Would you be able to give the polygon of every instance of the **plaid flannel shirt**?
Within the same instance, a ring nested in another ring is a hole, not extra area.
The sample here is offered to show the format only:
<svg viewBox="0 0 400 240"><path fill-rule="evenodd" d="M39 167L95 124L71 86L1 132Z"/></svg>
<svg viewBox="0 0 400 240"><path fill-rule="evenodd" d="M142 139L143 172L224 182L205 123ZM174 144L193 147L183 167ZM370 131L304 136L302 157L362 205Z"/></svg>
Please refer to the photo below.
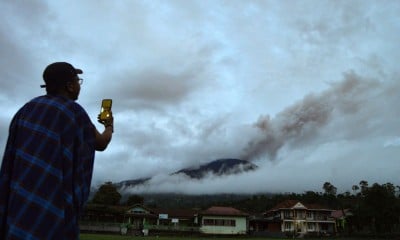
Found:
<svg viewBox="0 0 400 240"><path fill-rule="evenodd" d="M74 101L60 96L45 95L35 98L23 106L15 115L10 125L9 134L0 172L0 239L79 239L78 219L85 203L88 199L93 168L95 149L95 128L85 110Z"/></svg>

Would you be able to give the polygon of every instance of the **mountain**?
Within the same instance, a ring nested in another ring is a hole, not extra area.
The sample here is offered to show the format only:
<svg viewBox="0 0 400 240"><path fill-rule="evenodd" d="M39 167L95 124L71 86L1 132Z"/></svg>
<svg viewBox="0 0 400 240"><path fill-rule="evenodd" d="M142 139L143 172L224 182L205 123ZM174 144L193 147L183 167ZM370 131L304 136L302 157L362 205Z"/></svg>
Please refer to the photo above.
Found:
<svg viewBox="0 0 400 240"><path fill-rule="evenodd" d="M114 187L115 185L118 189L124 187L131 187L144 184L150 180L152 178L150 177L146 178L141 178L132 180L128 180L122 181L118 183L114 183Z"/></svg>
<svg viewBox="0 0 400 240"><path fill-rule="evenodd" d="M200 179L211 173L212 174L217 176L228 175L238 174L243 172L257 170L258 166L250 162L244 160L234 159L219 159L200 166L196 168L188 168L182 169L172 174L184 174L194 179Z"/></svg>
<svg viewBox="0 0 400 240"><path fill-rule="evenodd" d="M258 166L250 162L245 160L235 159L219 159L214 161L201 165L197 167L185 168L171 174L169 175L183 174L193 179L198 179L199 180L206 176L210 174L217 176L230 175L239 174L244 172L257 170ZM118 189L128 187L133 187L147 183L152 178L150 177L146 178L142 178L122 181L114 184Z"/></svg>

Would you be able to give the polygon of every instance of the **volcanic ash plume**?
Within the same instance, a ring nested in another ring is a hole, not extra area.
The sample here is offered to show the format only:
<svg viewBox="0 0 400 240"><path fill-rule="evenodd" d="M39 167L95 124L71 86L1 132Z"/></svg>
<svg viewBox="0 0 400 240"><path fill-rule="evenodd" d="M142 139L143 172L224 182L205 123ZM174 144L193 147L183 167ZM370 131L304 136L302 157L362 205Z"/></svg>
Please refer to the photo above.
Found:
<svg viewBox="0 0 400 240"><path fill-rule="evenodd" d="M272 119L268 116L261 116L254 126L260 130L261 134L258 138L250 141L245 149L243 159L249 160L266 155L272 160L276 158L278 151L285 145L305 144L304 143L311 140L318 135L321 128L331 121L333 117L341 116L351 114L356 114L361 106L377 83L363 79L351 72L344 75L344 81L338 83L332 84L330 88L320 94L311 94L306 96L302 100L287 108Z"/></svg>

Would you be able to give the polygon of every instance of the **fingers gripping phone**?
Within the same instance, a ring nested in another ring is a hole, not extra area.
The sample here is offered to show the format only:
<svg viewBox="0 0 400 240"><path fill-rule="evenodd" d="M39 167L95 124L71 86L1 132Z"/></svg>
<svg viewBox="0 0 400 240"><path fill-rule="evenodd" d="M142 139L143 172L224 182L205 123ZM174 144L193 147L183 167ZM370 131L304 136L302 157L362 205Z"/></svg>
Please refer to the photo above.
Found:
<svg viewBox="0 0 400 240"><path fill-rule="evenodd" d="M101 121L108 120L111 116L112 99L103 99L102 102L100 113L99 120Z"/></svg>

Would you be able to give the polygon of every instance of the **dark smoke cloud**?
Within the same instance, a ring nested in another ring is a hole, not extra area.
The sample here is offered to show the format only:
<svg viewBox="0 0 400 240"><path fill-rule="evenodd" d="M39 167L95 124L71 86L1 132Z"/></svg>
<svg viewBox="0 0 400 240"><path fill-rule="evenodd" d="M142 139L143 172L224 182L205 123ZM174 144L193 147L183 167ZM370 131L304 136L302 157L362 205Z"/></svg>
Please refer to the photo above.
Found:
<svg viewBox="0 0 400 240"><path fill-rule="evenodd" d="M253 125L262 133L261 137L251 140L245 148L243 158L246 159L262 158L266 154L270 160L275 160L279 151L284 145L296 146L304 144L311 141L320 134L321 128L331 122L334 117L343 117L347 115L357 114L371 96L373 90L377 88L379 83L375 81L364 79L352 71L344 74L344 80L338 83L332 83L329 89L319 94L310 94L306 96L300 101L287 108L281 112L274 118L268 116L261 116Z"/></svg>

